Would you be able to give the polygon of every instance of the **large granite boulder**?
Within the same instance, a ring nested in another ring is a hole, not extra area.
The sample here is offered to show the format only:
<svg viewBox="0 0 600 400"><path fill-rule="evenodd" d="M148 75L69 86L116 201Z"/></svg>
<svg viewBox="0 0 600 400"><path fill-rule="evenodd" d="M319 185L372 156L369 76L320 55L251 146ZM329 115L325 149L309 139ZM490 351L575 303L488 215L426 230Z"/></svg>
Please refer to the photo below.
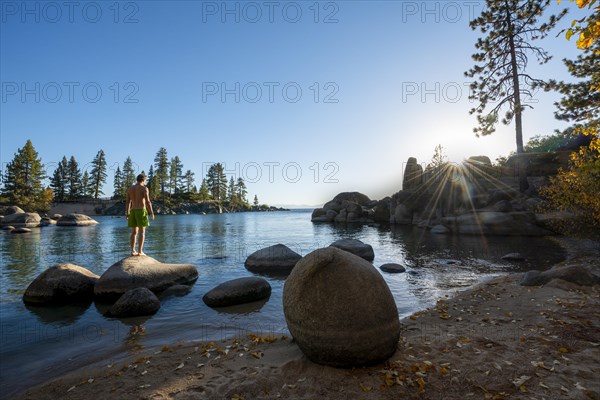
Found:
<svg viewBox="0 0 600 400"><path fill-rule="evenodd" d="M293 269L296 263L303 257L283 244L277 244L259 250L248 256L245 262L245 266L250 272L265 273L288 273Z"/></svg>
<svg viewBox="0 0 600 400"><path fill-rule="evenodd" d="M390 223L394 224L405 225L411 225L413 222L413 217L414 213L404 204L398 204L395 208L393 213L390 218Z"/></svg>
<svg viewBox="0 0 600 400"><path fill-rule="evenodd" d="M6 216L14 214L21 214L26 212L18 206L3 206L1 207L0 208L0 214Z"/></svg>
<svg viewBox="0 0 600 400"><path fill-rule="evenodd" d="M131 317L153 315L160 309L160 302L156 295L150 290L144 287L139 287L137 288L131 289L124 293L109 310L109 315L116 317Z"/></svg>
<svg viewBox="0 0 600 400"><path fill-rule="evenodd" d="M226 307L234 305L252 302L264 299L269 297L271 293L271 286L265 279L257 277L245 277L228 281L221 284L212 289L203 296L203 300L205 304L211 307Z"/></svg>
<svg viewBox="0 0 600 400"><path fill-rule="evenodd" d="M336 248L330 247L312 252L300 260L286 281L283 292L283 307L288 328L304 354L312 361L321 364L339 367L350 367L377 363L388 359L396 350L400 332L400 326L396 304L390 290L379 272L370 263L359 257Z"/></svg>
<svg viewBox="0 0 600 400"><path fill-rule="evenodd" d="M28 228L38 227L41 221L41 217L36 213L15 213L5 216L1 222L2 226L8 226Z"/></svg>
<svg viewBox="0 0 600 400"><path fill-rule="evenodd" d="M390 204L391 198L387 197L378 202L374 208L373 220L377 222L389 222L390 218Z"/></svg>
<svg viewBox="0 0 600 400"><path fill-rule="evenodd" d="M472 213L464 214L457 217L448 217L442 218L442 223L449 228L452 232L464 234L474 234L516 236L541 236L552 235L553 233L537 225L534 214L529 212L508 212L486 211L478 211Z"/></svg>
<svg viewBox="0 0 600 400"><path fill-rule="evenodd" d="M334 247L349 252L358 256L368 261L373 261L375 256L372 246L361 241L357 239L339 239L330 244L330 247Z"/></svg>
<svg viewBox="0 0 600 400"><path fill-rule="evenodd" d="M536 270L532 270L525 273L520 283L523 286L535 286L544 285L555 279L559 279L582 286L587 286L600 285L600 263L595 259L582 259L578 260L566 261L557 265L546 271L541 272Z"/></svg>
<svg viewBox="0 0 600 400"><path fill-rule="evenodd" d="M23 301L28 304L37 305L43 305L71 303L81 301L89 301L93 298L94 292L94 286L99 277L83 267L71 264L61 264L47 269L38 276L27 288L23 296Z"/></svg>
<svg viewBox="0 0 600 400"><path fill-rule="evenodd" d="M334 197L333 201L340 201L338 202L346 201L357 204L361 206L364 206L371 202L369 197L359 192L342 192Z"/></svg>
<svg viewBox="0 0 600 400"><path fill-rule="evenodd" d="M85 214L70 213L59 218L56 224L58 226L86 226L95 225L99 223Z"/></svg>
<svg viewBox="0 0 600 400"><path fill-rule="evenodd" d="M114 264L103 273L96 284L94 291L95 295L99 297L114 298L120 296L129 290L140 287L144 287L154 292L159 292L164 290L171 286L179 284L191 284L198 278L198 271L195 265L188 264L170 264L162 263L148 256L131 256L123 259Z"/></svg>
<svg viewBox="0 0 600 400"><path fill-rule="evenodd" d="M416 158L410 157L407 162L404 171L402 190L409 190L414 189L420 187L423 183L423 170L422 166L418 163Z"/></svg>

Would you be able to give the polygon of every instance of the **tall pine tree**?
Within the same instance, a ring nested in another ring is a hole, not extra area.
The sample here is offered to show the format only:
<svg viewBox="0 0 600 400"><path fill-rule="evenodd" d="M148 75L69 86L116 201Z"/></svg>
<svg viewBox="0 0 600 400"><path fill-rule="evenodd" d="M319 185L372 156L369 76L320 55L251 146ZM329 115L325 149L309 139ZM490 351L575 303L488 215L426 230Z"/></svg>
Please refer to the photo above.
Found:
<svg viewBox="0 0 600 400"><path fill-rule="evenodd" d="M136 177L134 168L133 163L130 157L128 156L123 165L122 176L122 197L124 198L128 189L133 185L134 185L136 181Z"/></svg>
<svg viewBox="0 0 600 400"><path fill-rule="evenodd" d="M203 179L199 190L198 193L198 197L200 201L206 201L210 200L210 195L208 187L207 180Z"/></svg>
<svg viewBox="0 0 600 400"><path fill-rule="evenodd" d="M41 159L35 150L31 140L27 140L23 148L19 149L11 162L7 164L3 195L7 197L9 202L22 207L27 210L41 209L47 207L47 199L42 185L42 181L45 177L44 167Z"/></svg>
<svg viewBox="0 0 600 400"><path fill-rule="evenodd" d="M81 187L82 175L77 162L74 156L71 156L68 162L67 167L67 198L70 200L75 200L79 198L82 194Z"/></svg>
<svg viewBox="0 0 600 400"><path fill-rule="evenodd" d="M155 180L158 187L161 195L164 196L168 184L169 174L169 162L166 148L161 147L158 151L155 157L154 162L154 166Z"/></svg>
<svg viewBox="0 0 600 400"><path fill-rule="evenodd" d="M51 179L51 183L50 185L53 190L53 195L55 200L61 202L66 200L67 189L68 181L67 179L68 163L66 156L63 157L61 161L56 168Z"/></svg>
<svg viewBox="0 0 600 400"><path fill-rule="evenodd" d="M549 32L564 15L566 9L557 16L553 15L548 18L547 22L539 24L538 20L549 5L551 0L486 0L486 7L479 17L470 22L470 27L474 30L478 29L486 36L478 39L475 45L478 51L472 57L477 64L464 74L468 77L479 77L471 86L472 94L469 98L480 103L469 112L477 114L478 126L474 130L477 136L493 134L502 109L507 108L501 123L508 125L514 120L515 126L517 155L519 162L519 189L524 192L528 187L525 161L522 156L524 152L523 143L522 113L526 107L533 108L528 104L524 103L523 99L531 95L530 89L544 82L526 73L529 56L533 54L541 65L548 62L551 58L547 52L532 42L547 36ZM489 103L495 103L492 108L488 109Z"/></svg>
<svg viewBox="0 0 600 400"><path fill-rule="evenodd" d="M114 189L113 195L113 199L120 200L124 199L124 193L123 178L121 170L119 166L118 165L114 175L114 181L113 185Z"/></svg>
<svg viewBox="0 0 600 400"><path fill-rule="evenodd" d="M226 176L224 172L224 168L221 163L217 163L210 166L208 171L206 180L208 189L213 199L219 201L225 201L227 196L227 181Z"/></svg>
<svg viewBox="0 0 600 400"><path fill-rule="evenodd" d="M90 194L94 199L98 199L103 194L102 188L106 181L107 177L107 163L104 151L101 149L94 158L92 162L92 167L90 175Z"/></svg>

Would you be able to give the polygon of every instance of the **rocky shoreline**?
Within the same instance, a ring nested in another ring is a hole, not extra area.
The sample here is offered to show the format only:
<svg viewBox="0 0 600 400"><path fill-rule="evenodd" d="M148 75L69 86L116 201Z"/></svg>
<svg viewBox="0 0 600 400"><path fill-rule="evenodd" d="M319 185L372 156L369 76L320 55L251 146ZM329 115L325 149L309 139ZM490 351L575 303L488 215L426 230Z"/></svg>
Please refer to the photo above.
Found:
<svg viewBox="0 0 600 400"><path fill-rule="evenodd" d="M199 397L209 399L275 399L279 398L378 399L398 398L443 399L485 398L490 399L529 398L566 399L599 399L600 387L597 377L600 367L600 285L591 281L574 283L580 274L563 273L579 267L598 279L600 272L600 245L596 242L557 238L558 244L567 248L568 258L551 269L554 278L542 285L523 286L523 273L502 276L457 293L452 298L442 298L433 306L400 320L401 334L394 353L388 361L371 366L349 369L320 365L309 361L292 338L259 332L218 342L168 343L160 348L142 349L117 363L105 360L31 389L17 399L85 399L91 397L133 399L190 399ZM131 333L131 342L144 331Z"/></svg>
<svg viewBox="0 0 600 400"><path fill-rule="evenodd" d="M538 195L539 188L548 182L548 177L557 171L561 164L557 161L543 169L530 168L529 175L530 188L524 193L518 192L514 170L492 166L488 157L478 156L470 158L460 166L451 164L435 169L424 169L412 156L405 165L402 190L381 200L373 200L359 192L340 193L322 207L314 210L310 219L316 223L356 223L360 224L387 223L399 225L411 225L428 230L435 234L453 233L483 235L543 236L555 235L556 222L570 216L544 212L544 202Z"/></svg>

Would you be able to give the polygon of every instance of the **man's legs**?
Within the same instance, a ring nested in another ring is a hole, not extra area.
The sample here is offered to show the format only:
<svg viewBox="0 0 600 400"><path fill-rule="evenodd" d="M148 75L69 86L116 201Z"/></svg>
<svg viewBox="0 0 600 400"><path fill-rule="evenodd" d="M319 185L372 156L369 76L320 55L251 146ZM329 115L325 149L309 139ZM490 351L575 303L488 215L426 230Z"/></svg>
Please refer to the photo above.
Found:
<svg viewBox="0 0 600 400"><path fill-rule="evenodd" d="M131 255L134 256L138 255L139 254L135 251L136 237L138 234L138 229L137 227L133 227L132 230L132 234L131 232L130 239Z"/></svg>
<svg viewBox="0 0 600 400"><path fill-rule="evenodd" d="M139 250L138 255L145 255L145 253L143 251L143 247L145 239L145 227L141 227L139 233L139 237L138 241L139 245Z"/></svg>

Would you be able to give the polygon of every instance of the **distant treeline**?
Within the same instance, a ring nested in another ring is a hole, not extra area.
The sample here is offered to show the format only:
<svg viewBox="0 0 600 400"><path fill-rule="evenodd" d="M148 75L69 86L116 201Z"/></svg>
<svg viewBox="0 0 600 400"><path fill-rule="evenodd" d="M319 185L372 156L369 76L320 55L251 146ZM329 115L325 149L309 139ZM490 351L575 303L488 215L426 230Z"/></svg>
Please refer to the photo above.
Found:
<svg viewBox="0 0 600 400"><path fill-rule="evenodd" d="M27 210L46 211L52 201L70 201L98 199L105 195L104 188L108 177L106 156L104 150L100 149L87 169L82 173L78 162L74 156L64 157L49 176L31 140L27 140L25 146L17 151L12 161L8 163L4 175L1 202L20 206ZM177 155L169 160L166 148L161 147L156 154L154 161L149 167L147 175L147 185L152 199L159 199L164 202L197 201L214 201L234 206L248 206L247 189L244 180L240 177L235 180L233 176L228 180L221 162L211 165L199 188L195 185L195 173L188 169L185 173L181 159ZM114 175L112 199L119 200L124 199L127 188L135 184L137 175L131 157L127 156L122 168L118 166ZM51 180L49 186L44 187L44 181L47 177ZM258 206L258 198L255 194L253 204Z"/></svg>

